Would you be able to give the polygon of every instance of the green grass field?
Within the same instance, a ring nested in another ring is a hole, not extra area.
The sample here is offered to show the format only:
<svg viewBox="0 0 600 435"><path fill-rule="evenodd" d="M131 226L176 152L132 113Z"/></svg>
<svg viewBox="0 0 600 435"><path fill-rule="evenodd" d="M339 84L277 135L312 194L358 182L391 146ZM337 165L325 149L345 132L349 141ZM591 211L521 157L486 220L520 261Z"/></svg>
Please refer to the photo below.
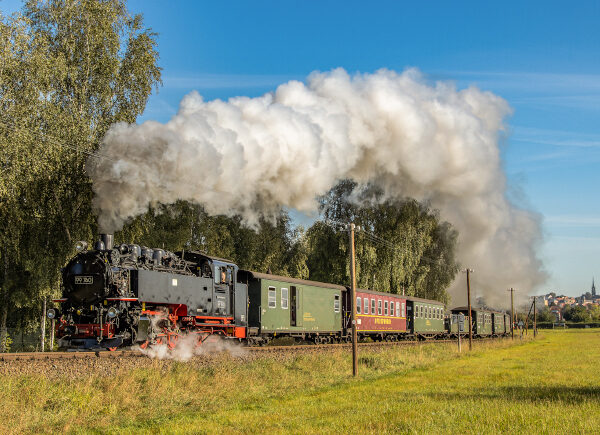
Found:
<svg viewBox="0 0 600 435"><path fill-rule="evenodd" d="M538 339L476 343L473 352L456 353L456 345L436 344L362 352L359 379L350 377L350 356L344 351L316 354L263 356L247 360L221 356L198 362L149 362L146 367L124 368L108 375L100 368L92 369L88 377L72 379L67 375L49 378L40 373L16 376L0 375L2 407L0 413L4 428L11 432L82 432L245 433L300 432L359 433L363 432L426 433L598 433L600 429L600 330L542 331Z"/></svg>

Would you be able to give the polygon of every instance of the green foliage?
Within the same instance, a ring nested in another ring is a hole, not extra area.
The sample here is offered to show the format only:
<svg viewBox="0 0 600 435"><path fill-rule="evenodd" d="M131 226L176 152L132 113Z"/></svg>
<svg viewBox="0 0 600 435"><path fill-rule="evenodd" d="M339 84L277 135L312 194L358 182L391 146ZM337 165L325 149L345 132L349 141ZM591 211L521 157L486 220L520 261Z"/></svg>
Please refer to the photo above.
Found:
<svg viewBox="0 0 600 435"><path fill-rule="evenodd" d="M325 219L340 223L353 222L365 231L356 231L356 265L358 286L387 292L400 293L404 290L406 294L448 302L448 296L445 290L453 280L458 268L454 253L458 233L446 222L440 222L439 216L425 205L411 199L399 200L383 198L383 193L372 188L359 189L353 181L343 181L321 199L321 209ZM308 265L311 279L341 283L349 283L349 276L347 248L348 244L346 232L336 231L324 223L317 223L306 232L309 246ZM384 241L373 239L372 233Z"/></svg>
<svg viewBox="0 0 600 435"><path fill-rule="evenodd" d="M580 306L575 306L571 307L566 307L563 314L564 319L568 321L580 323L585 322L589 322L597 319L592 319L591 313L586 307Z"/></svg>
<svg viewBox="0 0 600 435"><path fill-rule="evenodd" d="M137 217L126 224L123 230L114 235L118 242L136 243L152 247L159 247L174 251L189 250L199 250L215 256L229 259L246 269L297 277L307 277L308 273L306 264L307 250L302 230L293 228L288 213L282 210L274 222L262 218L256 228L250 228L244 225L239 216L230 217L224 216L209 216L201 206L182 201L167 205L159 205L142 215Z"/></svg>
<svg viewBox="0 0 600 435"><path fill-rule="evenodd" d="M141 16L129 16L123 0L85 0L74 2L64 0L32 1L25 3L21 14L0 20L0 174L0 227L10 230L0 232L0 307L3 313L11 306L12 321L38 322L40 299L57 291L60 268L73 252L74 240L90 238L97 230L91 207L92 189L83 168L89 153L96 150L103 135L112 123L120 121L133 122L143 110L151 90L160 80L160 70L157 65L156 35L143 27Z"/></svg>
<svg viewBox="0 0 600 435"><path fill-rule="evenodd" d="M540 322L552 322L556 321L556 316L551 313L548 307L544 307L543 309L539 310L538 309L537 317L537 321Z"/></svg>

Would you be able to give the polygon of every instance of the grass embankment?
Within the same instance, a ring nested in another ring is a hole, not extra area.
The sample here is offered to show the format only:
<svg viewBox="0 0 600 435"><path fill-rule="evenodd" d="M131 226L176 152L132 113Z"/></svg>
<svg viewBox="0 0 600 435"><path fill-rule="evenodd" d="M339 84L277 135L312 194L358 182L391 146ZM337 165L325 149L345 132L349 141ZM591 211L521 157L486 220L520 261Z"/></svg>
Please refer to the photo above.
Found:
<svg viewBox="0 0 600 435"><path fill-rule="evenodd" d="M147 368L125 369L110 377L92 373L85 379L58 378L50 380L41 375L0 376L3 430L15 432L48 431L152 431L190 433L245 432L346 432L489 433L526 431L530 433L566 433L597 432L600 422L600 334L599 330L571 331L543 331L538 341L477 343L473 352L457 355L455 345L437 344L362 352L359 380L350 377L350 358L346 351L317 354L267 356L245 362L222 355L204 364L151 362Z"/></svg>

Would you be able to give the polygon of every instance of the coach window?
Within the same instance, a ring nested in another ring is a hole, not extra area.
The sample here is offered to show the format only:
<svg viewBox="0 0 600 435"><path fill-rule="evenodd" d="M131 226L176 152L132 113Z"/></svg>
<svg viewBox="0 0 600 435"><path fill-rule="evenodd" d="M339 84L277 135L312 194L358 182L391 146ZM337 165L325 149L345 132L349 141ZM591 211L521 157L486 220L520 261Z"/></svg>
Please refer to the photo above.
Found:
<svg viewBox="0 0 600 435"><path fill-rule="evenodd" d="M369 300L370 299L366 298L364 300L364 314L369 314Z"/></svg>
<svg viewBox="0 0 600 435"><path fill-rule="evenodd" d="M405 303L403 302L402 301L401 308L402 306L401 317L405 317Z"/></svg>
<svg viewBox="0 0 600 435"><path fill-rule="evenodd" d="M268 290L268 307L271 308L276 308L276 288L274 287L269 287Z"/></svg>
<svg viewBox="0 0 600 435"><path fill-rule="evenodd" d="M357 314L361 314L361 299L362 298L358 297L356 299L356 310Z"/></svg>
<svg viewBox="0 0 600 435"><path fill-rule="evenodd" d="M400 302L396 302L396 315L397 317L401 317L400 312Z"/></svg>
<svg viewBox="0 0 600 435"><path fill-rule="evenodd" d="M336 312L336 313L340 311L340 297L339 295L335 295L334 298L334 312Z"/></svg>
<svg viewBox="0 0 600 435"><path fill-rule="evenodd" d="M384 301L384 315L387 316L388 316L388 301Z"/></svg>
<svg viewBox="0 0 600 435"><path fill-rule="evenodd" d="M377 313L378 315L382 315L382 302L383 301L379 300L377 302Z"/></svg>
<svg viewBox="0 0 600 435"><path fill-rule="evenodd" d="M371 313L373 316L376 312L376 303L375 299L371 299Z"/></svg>
<svg viewBox="0 0 600 435"><path fill-rule="evenodd" d="M392 302L394 301L390 302L390 316L395 317L394 302Z"/></svg>
<svg viewBox="0 0 600 435"><path fill-rule="evenodd" d="M288 309L288 289L286 288L282 288L281 291L281 308L284 309Z"/></svg>

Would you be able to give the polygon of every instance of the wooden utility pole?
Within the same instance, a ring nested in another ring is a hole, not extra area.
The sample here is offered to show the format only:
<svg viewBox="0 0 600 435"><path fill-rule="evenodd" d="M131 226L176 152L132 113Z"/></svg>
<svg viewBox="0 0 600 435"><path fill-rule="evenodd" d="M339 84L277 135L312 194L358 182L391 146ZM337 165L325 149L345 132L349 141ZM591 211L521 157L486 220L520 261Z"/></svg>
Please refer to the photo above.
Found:
<svg viewBox="0 0 600 435"><path fill-rule="evenodd" d="M49 350L52 351L54 350L54 346L55 330L55 320L54 317L51 321L51 330Z"/></svg>
<svg viewBox="0 0 600 435"><path fill-rule="evenodd" d="M472 320L473 322L472 316L471 303L470 280L470 275L473 271L474 270L468 268L463 272L466 272L467 280L467 299L468 303L469 327L469 350L472 350Z"/></svg>
<svg viewBox="0 0 600 435"><path fill-rule="evenodd" d="M462 350L461 345L461 332L460 323L460 319L459 315L456 315L457 328L458 336L458 351L460 354Z"/></svg>
<svg viewBox="0 0 600 435"><path fill-rule="evenodd" d="M514 341L514 325L515 321L514 304L514 290L513 288L509 288L511 289L507 290L511 292L511 337Z"/></svg>
<svg viewBox="0 0 600 435"><path fill-rule="evenodd" d="M348 226L349 233L350 253L350 263L351 285L351 310L352 342L353 364L353 376L358 376L358 351L357 346L356 311L356 287L355 264L355 257L354 236L355 224L351 222Z"/></svg>
<svg viewBox="0 0 600 435"><path fill-rule="evenodd" d="M43 305L43 309L41 319L41 352L44 352L45 344L45 337L46 327L45 329L46 323L46 313L47 309L46 304L46 299L44 296Z"/></svg>
<svg viewBox="0 0 600 435"><path fill-rule="evenodd" d="M533 311L534 309L533 318L534 319L533 322L534 324L533 329L534 339L537 335L537 316L536 301L536 297L534 297L534 306Z"/></svg>

